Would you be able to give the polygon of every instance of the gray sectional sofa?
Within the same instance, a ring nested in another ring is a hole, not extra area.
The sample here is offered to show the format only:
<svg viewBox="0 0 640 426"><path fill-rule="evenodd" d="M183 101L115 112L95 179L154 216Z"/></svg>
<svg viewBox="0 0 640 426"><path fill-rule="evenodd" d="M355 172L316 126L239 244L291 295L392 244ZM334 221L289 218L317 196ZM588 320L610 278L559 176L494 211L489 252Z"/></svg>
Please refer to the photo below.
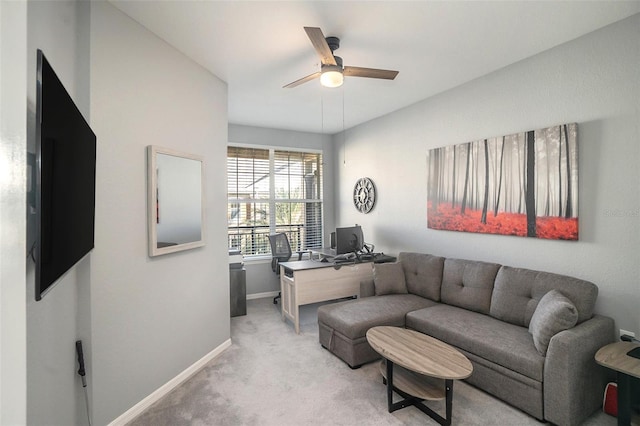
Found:
<svg viewBox="0 0 640 426"><path fill-rule="evenodd" d="M407 327L437 338L459 349L473 363L474 371L467 381L539 419L560 425L577 425L601 406L608 373L594 362L594 354L601 347L615 340L613 319L593 314L598 288L592 283L567 276L470 260L453 259L418 253L400 253L397 264L375 264L373 281L361 283L360 299L324 305L318 309L319 338L320 344L354 368L380 357L368 344L365 335L369 328L380 325Z"/></svg>

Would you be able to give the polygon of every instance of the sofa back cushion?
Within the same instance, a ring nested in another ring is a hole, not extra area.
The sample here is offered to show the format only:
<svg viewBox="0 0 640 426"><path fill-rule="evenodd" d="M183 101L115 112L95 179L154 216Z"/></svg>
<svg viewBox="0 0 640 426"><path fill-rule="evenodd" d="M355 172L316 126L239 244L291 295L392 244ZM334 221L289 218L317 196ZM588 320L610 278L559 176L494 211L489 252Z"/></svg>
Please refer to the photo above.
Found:
<svg viewBox="0 0 640 426"><path fill-rule="evenodd" d="M444 263L443 277L441 291L441 301L447 304L486 314L489 314L494 283L497 273L500 268L498 264L467 260L457 259L446 259Z"/></svg>
<svg viewBox="0 0 640 426"><path fill-rule="evenodd" d="M417 253L401 252L398 257L398 260L403 266L406 285L409 293L421 296L437 302L440 301L440 294L443 274L444 258L427 254Z"/></svg>
<svg viewBox="0 0 640 426"><path fill-rule="evenodd" d="M541 298L551 290L557 290L574 304L578 313L578 324L592 317L598 289L593 283L584 280L562 275L539 271L503 266L497 274L491 304L490 315L504 321L529 328L532 317Z"/></svg>
<svg viewBox="0 0 640 426"><path fill-rule="evenodd" d="M377 296L389 294L407 294L407 288L403 268L401 264L395 262L393 263L386 263L374 264L373 273L375 293Z"/></svg>

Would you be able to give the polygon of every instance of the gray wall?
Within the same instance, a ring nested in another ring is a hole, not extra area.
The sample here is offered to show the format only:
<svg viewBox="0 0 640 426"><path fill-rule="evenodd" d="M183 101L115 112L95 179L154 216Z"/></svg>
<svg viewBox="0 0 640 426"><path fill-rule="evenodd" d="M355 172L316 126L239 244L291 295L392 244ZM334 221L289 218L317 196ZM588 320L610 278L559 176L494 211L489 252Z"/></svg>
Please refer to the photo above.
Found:
<svg viewBox="0 0 640 426"><path fill-rule="evenodd" d="M229 282L226 240L226 207L222 201L226 198L227 85L106 2L93 2L91 14L91 125L98 136L96 216L96 247L91 256L90 281L92 347L91 351L94 411L94 424L104 424L117 417L174 377L230 339ZM152 258L147 256L146 146L152 144L204 157L206 178L205 193L205 247Z"/></svg>
<svg viewBox="0 0 640 426"><path fill-rule="evenodd" d="M84 399L78 376L74 347L76 339L83 339L94 425L106 424L229 340L229 300L225 210L215 201L225 199L225 158L227 135L227 85L155 37L106 2L32 2L1 2L2 58L2 162L10 165L11 180L1 179L2 211L1 328L0 365L0 424L87 424ZM41 48L98 136L96 248L54 286L41 302L34 301L33 264L26 261L25 193L27 145L34 150L36 48ZM204 156L207 176L214 183L206 186L206 247L152 259L147 256L145 147L151 143Z"/></svg>
<svg viewBox="0 0 640 426"><path fill-rule="evenodd" d="M0 101L0 294L0 425L17 425L26 424L26 373L27 369L26 348L25 255L26 251L25 210L26 196L25 192L27 129L27 102L25 94L27 79L27 60L26 56L27 32L27 3L0 1Z"/></svg>
<svg viewBox="0 0 640 426"><path fill-rule="evenodd" d="M77 366L75 362L75 341L81 339L86 343L90 342L88 307L90 255L81 261L58 281L40 302L35 302L34 279L34 264L30 259L27 263L27 284L26 289L27 321L27 420L29 425L62 424L81 424L87 420L79 378L75 373ZM27 74L28 124L27 130L29 151L34 152L35 146L36 60L36 49L41 49L76 104L87 120L90 120L89 107L90 90L88 69L89 63L89 3L69 1L53 2L30 1L27 5L28 11ZM30 219L29 226L34 226L34 222Z"/></svg>
<svg viewBox="0 0 640 426"><path fill-rule="evenodd" d="M323 210L324 228L323 235L327 245L329 240L329 233L335 229L334 212L334 151L331 136L313 133L255 127L233 124L229 124L229 144L242 144L259 145L271 147L321 150L323 154L323 185L324 195ZM280 288L279 280L273 272L270 265L271 258L257 260L245 261L247 286L247 293L249 297L256 297L277 293Z"/></svg>
<svg viewBox="0 0 640 426"><path fill-rule="evenodd" d="M640 78L640 14L628 19L373 121L347 131L344 146L342 135L335 138L337 188L336 223L361 223L368 240L376 244L376 249L394 253L413 250L447 256L483 260L571 275L593 281L600 289L596 311L616 318L618 326L640 334L640 294L637 289L640 272L640 198L638 165L640 161ZM569 242L430 230L426 227L427 177L427 153L429 149L490 137L510 134L570 122L578 122L580 242ZM352 205L351 194L356 178L370 176L377 186L378 203L369 215L359 214Z"/></svg>

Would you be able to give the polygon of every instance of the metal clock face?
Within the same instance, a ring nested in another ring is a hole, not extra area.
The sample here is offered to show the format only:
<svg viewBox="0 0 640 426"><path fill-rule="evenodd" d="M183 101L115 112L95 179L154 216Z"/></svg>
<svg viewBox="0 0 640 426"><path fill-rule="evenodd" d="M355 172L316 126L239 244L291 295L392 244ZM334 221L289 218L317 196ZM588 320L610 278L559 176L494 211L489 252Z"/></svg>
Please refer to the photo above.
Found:
<svg viewBox="0 0 640 426"><path fill-rule="evenodd" d="M375 204L375 187L371 179L367 178L360 178L356 183L354 188L353 195L353 199L354 205L356 209L365 214L370 212L373 208Z"/></svg>

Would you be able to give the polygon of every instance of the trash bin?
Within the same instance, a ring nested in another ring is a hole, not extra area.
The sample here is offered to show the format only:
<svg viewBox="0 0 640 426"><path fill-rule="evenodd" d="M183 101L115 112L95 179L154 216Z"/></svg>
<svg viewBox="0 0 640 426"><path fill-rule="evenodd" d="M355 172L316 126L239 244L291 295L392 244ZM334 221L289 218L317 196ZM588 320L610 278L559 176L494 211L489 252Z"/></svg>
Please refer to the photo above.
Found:
<svg viewBox="0 0 640 426"><path fill-rule="evenodd" d="M230 313L231 317L246 315L246 271L244 267L240 269L230 269Z"/></svg>

